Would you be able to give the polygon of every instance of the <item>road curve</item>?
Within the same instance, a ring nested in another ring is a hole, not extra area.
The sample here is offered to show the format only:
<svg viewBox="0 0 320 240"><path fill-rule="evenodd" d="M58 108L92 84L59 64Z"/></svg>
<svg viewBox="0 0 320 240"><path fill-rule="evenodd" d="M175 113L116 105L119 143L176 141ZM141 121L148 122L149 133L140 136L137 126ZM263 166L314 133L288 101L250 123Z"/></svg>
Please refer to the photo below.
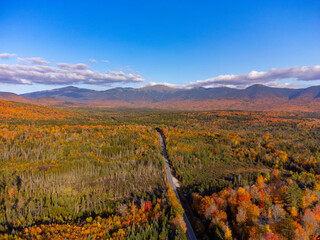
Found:
<svg viewBox="0 0 320 240"><path fill-rule="evenodd" d="M172 177L171 167L169 163L167 154L165 142L163 133L160 128L156 128L157 131L160 139L162 149L163 157L165 162L165 166L167 178L169 182L169 183L173 190L179 202L182 207L181 201L178 194L176 187L173 181L173 175ZM189 221L185 212L183 214L183 218L186 224L187 231L186 232L186 236L188 240L197 240L191 225Z"/></svg>

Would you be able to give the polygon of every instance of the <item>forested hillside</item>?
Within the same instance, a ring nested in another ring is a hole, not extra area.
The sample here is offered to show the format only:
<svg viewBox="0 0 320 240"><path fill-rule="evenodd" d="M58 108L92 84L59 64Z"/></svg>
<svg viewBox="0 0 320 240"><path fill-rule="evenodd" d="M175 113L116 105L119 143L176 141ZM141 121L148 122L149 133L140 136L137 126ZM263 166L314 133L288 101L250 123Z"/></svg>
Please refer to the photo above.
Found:
<svg viewBox="0 0 320 240"><path fill-rule="evenodd" d="M256 84L244 89L240 89L224 87L205 88L201 87L189 88L174 88L162 85L147 86L140 88L115 88L101 91L79 88L71 86L57 89L23 94L19 98L25 97L25 101L38 101L53 105L59 105L64 106L68 104L75 107L80 104L88 104L105 107L118 107L141 108L157 109L188 110L233 110L258 111L268 111L319 112L320 106L320 87L316 86L298 89L268 87L260 84Z"/></svg>

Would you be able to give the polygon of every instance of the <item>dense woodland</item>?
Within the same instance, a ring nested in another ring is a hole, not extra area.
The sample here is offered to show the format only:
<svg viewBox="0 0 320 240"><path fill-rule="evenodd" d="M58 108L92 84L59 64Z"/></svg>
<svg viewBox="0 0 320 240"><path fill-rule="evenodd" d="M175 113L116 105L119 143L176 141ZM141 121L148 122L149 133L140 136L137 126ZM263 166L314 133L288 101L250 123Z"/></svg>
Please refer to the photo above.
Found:
<svg viewBox="0 0 320 240"><path fill-rule="evenodd" d="M223 111L211 112L195 112L117 109L84 109L74 110L4 102L0 102L0 239L185 239L185 224L182 217L183 210L171 188L167 186L159 139L155 127L161 128L166 138L166 146L172 168L181 185L179 191L187 214L199 239L315 239L320 236L320 147L319 140L320 114L306 113L280 113Z"/></svg>
<svg viewBox="0 0 320 240"><path fill-rule="evenodd" d="M320 236L320 146L319 141L320 125L319 116L311 114L278 113L228 112L208 112L204 113L189 113L189 117L180 125L165 128L168 152L176 175L181 181L181 191L187 195L195 217L198 217L198 222L194 220L194 225L201 238L227 239L315 239Z"/></svg>

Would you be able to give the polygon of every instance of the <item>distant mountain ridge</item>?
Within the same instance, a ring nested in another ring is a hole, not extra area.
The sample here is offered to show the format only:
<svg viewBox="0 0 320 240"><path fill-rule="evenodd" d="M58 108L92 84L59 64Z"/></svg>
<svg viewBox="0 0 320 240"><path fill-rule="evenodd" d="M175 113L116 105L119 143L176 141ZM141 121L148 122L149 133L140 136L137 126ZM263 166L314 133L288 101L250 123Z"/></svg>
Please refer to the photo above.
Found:
<svg viewBox="0 0 320 240"><path fill-rule="evenodd" d="M289 110L298 111L300 107L302 111L320 111L320 86L315 86L301 89L279 88L270 87L259 84L243 89L237 89L225 87L209 88L201 88L203 87L188 89L178 88L174 88L162 85L147 86L140 88L115 88L101 91L79 88L71 86L52 90L33 92L20 95L22 97L29 99L49 98L58 101L112 107L136 107L199 110L224 109L251 110Z"/></svg>
<svg viewBox="0 0 320 240"><path fill-rule="evenodd" d="M34 98L24 97L24 96L13 93L7 92L0 92L0 101L5 101L22 103L33 104L49 106L71 107L80 107L84 105L82 104L71 101L60 101L53 98L44 96L45 97Z"/></svg>
<svg viewBox="0 0 320 240"><path fill-rule="evenodd" d="M113 100L133 101L142 99L147 101L156 102L172 99L179 99L183 100L190 99L197 100L220 99L238 99L247 98L251 99L262 98L276 97L290 100L304 96L309 96L317 99L320 95L320 86L316 86L303 89L274 88L258 84L257 85L253 85L245 89L238 89L225 87L211 88L201 88L183 89L173 88L161 85L157 85L138 88L115 88L102 91L93 90L74 87L72 86L50 90L21 94L21 96L32 98L51 97L57 100L69 100L80 101Z"/></svg>

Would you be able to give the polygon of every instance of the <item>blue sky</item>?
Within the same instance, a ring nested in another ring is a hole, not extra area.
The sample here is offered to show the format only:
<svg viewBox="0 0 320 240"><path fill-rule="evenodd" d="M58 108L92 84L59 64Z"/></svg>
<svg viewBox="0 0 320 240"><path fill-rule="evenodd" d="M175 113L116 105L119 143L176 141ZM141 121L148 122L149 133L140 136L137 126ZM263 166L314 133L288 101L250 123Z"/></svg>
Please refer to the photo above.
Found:
<svg viewBox="0 0 320 240"><path fill-rule="evenodd" d="M0 59L2 70L9 66L10 71L17 71L17 64L27 64L22 58L40 57L50 62L50 66L59 68L55 63L67 63L71 66L80 63L88 65L92 71L97 71L101 73L111 72L103 79L112 78L106 82L72 81L49 82L28 80L18 81L0 80L1 91L8 91L20 93L71 85L96 89L104 89L112 87L140 86L156 82L163 82L171 84L184 85L200 81L199 86L218 86L223 85L241 87L256 83L264 83L271 86L283 86L286 82L290 87L319 85L318 68L313 66L320 65L320 0L285 1L281 0L257 1L236 0L222 1L138 1L72 1L50 1L13 1L0 1L0 53L13 53L17 56ZM255 78L249 82L235 82L242 78L246 79L252 71L268 73L268 78ZM287 69L284 79L276 75L277 79L270 79L275 75L269 74L270 68ZM225 82L225 78L216 78L221 75L236 75L238 80ZM293 68L302 66L313 67L307 70L309 76L300 76L304 70ZM113 82L113 79L119 79L119 71L122 80ZM89 62L94 58L97 62ZM32 71L26 68L22 71ZM21 58L18 63L17 58ZM201 81L206 81L204 85Z"/></svg>

